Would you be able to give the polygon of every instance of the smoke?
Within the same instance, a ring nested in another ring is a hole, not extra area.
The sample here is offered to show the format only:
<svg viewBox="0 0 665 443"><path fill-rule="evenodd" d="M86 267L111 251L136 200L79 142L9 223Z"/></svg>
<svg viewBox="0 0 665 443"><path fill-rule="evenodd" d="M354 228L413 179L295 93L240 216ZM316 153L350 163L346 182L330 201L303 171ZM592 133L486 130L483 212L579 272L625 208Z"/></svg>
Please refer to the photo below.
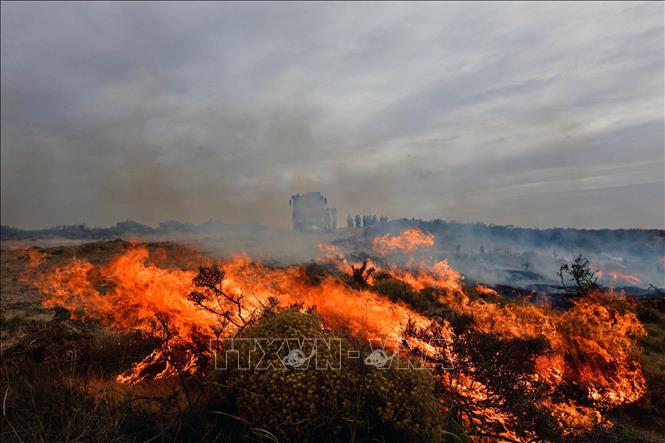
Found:
<svg viewBox="0 0 665 443"><path fill-rule="evenodd" d="M285 265L304 263L321 257L326 254L321 245L332 245L352 261L360 261L370 256L375 262L408 267L413 258L433 261L447 260L451 267L464 275L468 285L477 282L493 285L505 285L550 293L559 292L561 283L557 273L563 264L569 264L580 254L590 261L591 270L598 271L599 285L615 288L633 288L628 291L635 295L644 295L650 292L649 285L665 289L665 230L621 230L527 229L479 224L468 224L401 219L371 226L362 230L343 229L330 233L300 233L290 230L261 226L244 225L216 227L205 234L195 228L187 235L167 231L160 236L144 238L148 240L178 240L192 243L208 254L222 258L228 258L240 253L270 264ZM386 234L404 237L406 231L414 227L420 230L422 239L413 241L412 247L401 252L394 248L383 250L374 240Z"/></svg>
<svg viewBox="0 0 665 443"><path fill-rule="evenodd" d="M197 223L212 218L233 222L253 220L284 228L289 222L288 197L297 192L322 191L343 220L349 212L481 221L527 226L664 227L663 136L663 4L581 6L575 10L557 5L451 5L231 4L26 4L2 3L2 224L30 227L84 222L103 226L125 218L152 224L172 218Z"/></svg>
<svg viewBox="0 0 665 443"><path fill-rule="evenodd" d="M622 230L528 229L480 224L464 224L455 222L408 220L393 220L388 225L378 225L370 228L365 236L372 237L386 233L397 234L414 226L436 237L435 247L420 250L419 254L425 254L436 260L446 259L452 267L465 275L467 281L532 289L547 292L557 292L561 282L557 272L563 264L569 264L580 254L590 261L590 268L598 273L598 284L613 288L636 287L647 289L651 285L661 288L665 287L665 230ZM631 290L633 294L642 295L643 291ZM404 263L409 255L401 259Z"/></svg>

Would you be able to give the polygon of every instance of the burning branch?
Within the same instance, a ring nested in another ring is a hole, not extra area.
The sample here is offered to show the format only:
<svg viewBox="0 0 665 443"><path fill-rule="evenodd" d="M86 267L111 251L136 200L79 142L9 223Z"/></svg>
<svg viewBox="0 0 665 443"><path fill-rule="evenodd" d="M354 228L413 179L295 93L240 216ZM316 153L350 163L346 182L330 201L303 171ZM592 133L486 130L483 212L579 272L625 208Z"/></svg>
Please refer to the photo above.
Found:
<svg viewBox="0 0 665 443"><path fill-rule="evenodd" d="M355 289L363 289L368 286L368 282L370 275L374 272L375 268L373 267L368 267L368 261L364 260L360 266L356 267L352 265L351 267L352 271L351 282L351 286Z"/></svg>
<svg viewBox="0 0 665 443"><path fill-rule="evenodd" d="M170 366L174 368L178 376L190 410L192 409L192 403L188 388L184 377L183 370L174 357L174 351L172 341L179 336L178 329L174 327L170 321L168 316L160 313L155 314L156 320L153 324L153 328L159 331L161 347L161 355L167 368Z"/></svg>
<svg viewBox="0 0 665 443"><path fill-rule="evenodd" d="M218 316L222 319L220 327L215 332L218 338L229 324L233 324L240 332L249 322L243 317L242 304L243 294L235 296L228 293L223 290L222 286L225 276L225 272L218 267L216 263L209 266L200 266L199 273L193 278L193 284L198 288L203 289L203 292L193 291L189 294L188 298L196 305ZM231 309L236 309L235 319ZM211 303L214 307L210 306Z"/></svg>

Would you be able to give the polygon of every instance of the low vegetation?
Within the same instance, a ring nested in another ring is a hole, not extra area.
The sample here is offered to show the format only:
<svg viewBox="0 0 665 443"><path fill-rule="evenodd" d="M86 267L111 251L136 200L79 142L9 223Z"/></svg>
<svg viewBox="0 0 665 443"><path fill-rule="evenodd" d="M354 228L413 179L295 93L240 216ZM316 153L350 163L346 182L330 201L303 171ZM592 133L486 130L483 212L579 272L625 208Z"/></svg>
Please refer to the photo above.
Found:
<svg viewBox="0 0 665 443"><path fill-rule="evenodd" d="M215 266L201 267L193 282L197 288L188 301L220 318L219 337L229 328L235 328L237 339L261 339L266 357L262 364L279 370L242 370L252 341L239 341L238 353L225 354L229 343L221 342L216 358L199 358L200 370L190 373L183 371L182 350L170 347L179 333L157 315L154 333L116 334L103 329L97 323L72 320L63 312L51 321L20 324L24 333L18 343L3 351L1 366L2 441L333 441L417 441L464 442L482 439L493 441L571 441L566 424L541 404L548 399L563 394L532 378L537 360L552 353L552 346L545 337L507 338L477 326L472 316L460 313L440 302L429 287L419 291L386 273L372 273L367 263L354 268L347 284L410 306L418 313L435 313L430 327L423 329L411 324L404 330L405 338L428 339L442 337L444 324L455 331L455 339L441 348L439 365L432 370L420 369L418 348L395 357L387 368L365 364L375 355L366 340L343 329L332 329L312 306L306 310L302 305L280 306L275 298L249 319L235 315L243 297L222 291L223 271ZM615 427L594 429L574 437L576 441L655 442L661 437L656 430L665 427L665 307L662 300L638 302L637 314L649 333L640 339L643 349L641 363L649 387L647 395L635 403L610 411ZM156 349L164 350L160 369L171 364L178 376L132 384L120 384L116 377L133 364L144 361ZM284 336L299 340L302 364L284 367L278 339ZM318 370L310 342L302 339L339 340L339 347L317 347L316 358L326 362L340 361L340 370ZM460 394L455 380L461 373L483 387L482 396L473 400ZM320 284L331 272L324 266L307 265L304 275L312 285ZM507 437L500 423L487 421L477 411L490 410L498 417L507 417L517 432ZM472 299L503 306L514 302L498 295L486 296L466 287L465 292ZM454 372L443 369L451 367L446 346L458 356ZM230 356L223 370L218 370L219 356ZM19 327L17 319L2 326L13 330ZM589 275L584 261L579 262L582 275ZM629 309L628 304L617 302L616 310ZM337 358L349 355L356 352L358 358ZM218 306L230 306L232 310L220 310Z"/></svg>

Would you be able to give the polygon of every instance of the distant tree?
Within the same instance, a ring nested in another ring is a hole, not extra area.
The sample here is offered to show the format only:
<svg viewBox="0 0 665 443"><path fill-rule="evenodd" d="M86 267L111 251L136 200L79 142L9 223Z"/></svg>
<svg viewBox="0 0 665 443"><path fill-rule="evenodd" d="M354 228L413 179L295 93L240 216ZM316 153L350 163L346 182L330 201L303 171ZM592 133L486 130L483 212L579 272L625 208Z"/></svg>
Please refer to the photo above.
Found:
<svg viewBox="0 0 665 443"><path fill-rule="evenodd" d="M595 290L603 289L597 282L599 277L597 271L591 269L589 260L583 257L581 252L570 265L567 263L562 265L557 273L561 280L563 288L567 290L566 284L566 280L570 283L574 283L577 295L581 296L586 295Z"/></svg>

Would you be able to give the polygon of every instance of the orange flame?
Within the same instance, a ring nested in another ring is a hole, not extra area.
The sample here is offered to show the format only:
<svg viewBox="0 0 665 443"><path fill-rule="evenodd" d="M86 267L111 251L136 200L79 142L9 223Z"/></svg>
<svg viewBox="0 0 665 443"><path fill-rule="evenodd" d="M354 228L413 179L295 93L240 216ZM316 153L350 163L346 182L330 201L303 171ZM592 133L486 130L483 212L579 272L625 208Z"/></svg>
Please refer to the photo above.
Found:
<svg viewBox="0 0 665 443"><path fill-rule="evenodd" d="M639 277L629 274L625 274L618 271L607 271L607 275L611 278L611 282L613 283L617 281L624 281L636 285L641 283L641 279ZM601 271L598 271L599 277L601 277L605 274Z"/></svg>
<svg viewBox="0 0 665 443"><path fill-rule="evenodd" d="M481 284L477 284L475 287L476 292L481 295L490 296L494 296L498 295L497 291Z"/></svg>
<svg viewBox="0 0 665 443"><path fill-rule="evenodd" d="M385 255L393 251L398 250L404 253L413 253L420 247L432 247L434 244L434 236L417 228L410 228L397 236L393 236L389 234L374 238L372 241L373 250L382 255Z"/></svg>
<svg viewBox="0 0 665 443"><path fill-rule="evenodd" d="M61 306L69 310L74 317L93 319L108 327L120 330L141 330L150 333L155 315L165 315L179 332L180 339L187 341L215 337L214 330L220 319L214 314L198 308L186 296L195 289L192 283L195 272L172 269L164 269L146 263L149 255L145 246L135 246L106 265L97 266L77 258L34 281L35 285L46 295L43 303L45 307ZM241 255L222 264L226 275L222 288L230 294L244 294L243 311L247 316L268 303L269 297L275 297L284 305L302 303L306 306L316 306L317 311L333 323L344 324L357 334L378 338L398 336L409 318L424 326L429 320L400 303L393 303L368 290L353 290L337 279L327 278L317 286L308 285L302 267L270 268Z"/></svg>
<svg viewBox="0 0 665 443"><path fill-rule="evenodd" d="M599 263L597 262L592 262L593 266L597 269L597 274L599 278L601 278L607 275L610 279L610 283L613 285L620 281L627 282L634 285L637 285L641 283L641 279L639 277L623 272L615 267L608 269Z"/></svg>

